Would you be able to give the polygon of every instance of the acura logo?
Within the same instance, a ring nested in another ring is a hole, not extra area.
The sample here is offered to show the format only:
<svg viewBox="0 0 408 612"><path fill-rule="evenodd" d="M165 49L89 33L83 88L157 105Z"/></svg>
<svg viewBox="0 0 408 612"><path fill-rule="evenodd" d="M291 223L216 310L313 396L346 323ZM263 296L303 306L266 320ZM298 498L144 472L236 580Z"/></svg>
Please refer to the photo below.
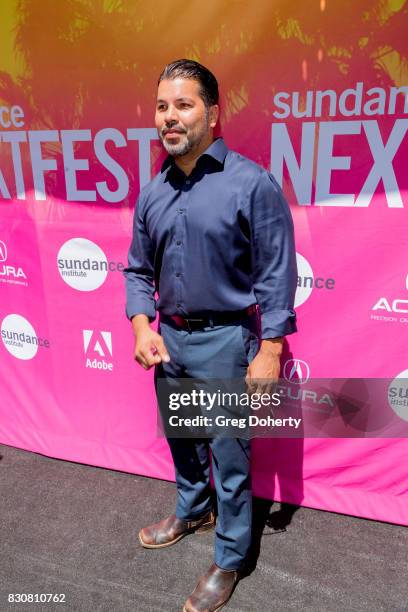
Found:
<svg viewBox="0 0 408 612"><path fill-rule="evenodd" d="M297 359L290 359L286 361L284 366L283 373L285 380L291 383L298 384L304 384L308 381L310 374L310 370L309 366L305 361Z"/></svg>
<svg viewBox="0 0 408 612"><path fill-rule="evenodd" d="M7 249L6 244L2 241L0 241L0 262L5 262L7 259Z"/></svg>

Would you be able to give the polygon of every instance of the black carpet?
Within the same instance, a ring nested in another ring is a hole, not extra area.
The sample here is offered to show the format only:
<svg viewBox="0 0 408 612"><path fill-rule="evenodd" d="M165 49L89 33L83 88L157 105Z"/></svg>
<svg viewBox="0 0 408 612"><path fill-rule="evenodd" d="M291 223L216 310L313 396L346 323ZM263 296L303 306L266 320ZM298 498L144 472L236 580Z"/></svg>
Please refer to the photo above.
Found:
<svg viewBox="0 0 408 612"><path fill-rule="evenodd" d="M128 474L58 460L0 445L0 507L1 535L0 610L146 612L179 612L199 577L211 564L213 556L213 532L188 536L172 547L160 550L145 550L138 544L137 533L141 527L174 512L175 484ZM402 527L325 512L254 499L255 515L253 563L257 568L240 582L225 610L239 612L271 611L350 612L408 612L408 530ZM66 593L66 603L38 603L8 604L8 593Z"/></svg>

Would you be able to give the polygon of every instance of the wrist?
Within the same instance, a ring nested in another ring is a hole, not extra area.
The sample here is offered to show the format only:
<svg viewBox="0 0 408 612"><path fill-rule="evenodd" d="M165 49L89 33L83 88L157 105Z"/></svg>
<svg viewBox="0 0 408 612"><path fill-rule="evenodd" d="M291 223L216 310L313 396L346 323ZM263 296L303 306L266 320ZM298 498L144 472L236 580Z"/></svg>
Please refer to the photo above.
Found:
<svg viewBox="0 0 408 612"><path fill-rule="evenodd" d="M145 329L150 328L150 324L148 316L144 314L137 314L132 317L131 321L133 330L135 334L136 335Z"/></svg>
<svg viewBox="0 0 408 612"><path fill-rule="evenodd" d="M260 351L265 354L273 356L280 357L282 353L283 347L283 343L284 337L279 337L277 338L268 338L261 341Z"/></svg>

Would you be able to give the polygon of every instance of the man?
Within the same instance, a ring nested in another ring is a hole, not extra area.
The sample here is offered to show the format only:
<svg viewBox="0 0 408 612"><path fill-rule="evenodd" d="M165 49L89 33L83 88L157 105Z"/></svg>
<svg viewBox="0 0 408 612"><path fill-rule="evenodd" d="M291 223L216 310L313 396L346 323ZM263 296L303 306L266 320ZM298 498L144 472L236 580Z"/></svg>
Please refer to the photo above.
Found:
<svg viewBox="0 0 408 612"><path fill-rule="evenodd" d="M276 181L266 170L228 148L222 138L213 139L219 113L217 80L207 68L192 60L178 60L166 66L159 79L155 121L160 139L168 155L159 173L140 193L134 216L133 238L129 253L129 265L125 271L127 291L127 315L131 321L136 338L135 359L146 370L155 365L155 383L161 378L231 379L243 377L252 389L267 381L276 381L279 376L283 337L296 331L293 303L296 284L296 264L292 221L288 206ZM175 514L139 531L140 543L147 548L162 548L176 543L187 534L203 531L215 525L210 486L210 448L218 511L215 539L215 560L184 605L184 612L209 612L220 609L229 599L247 559L251 536L250 441L243 438L215 437L211 439L168 438L175 466L178 499ZM150 324L155 318L157 309L160 315L159 333L152 330ZM260 339L258 335L258 308L261 312ZM155 289L160 296L156 304Z"/></svg>

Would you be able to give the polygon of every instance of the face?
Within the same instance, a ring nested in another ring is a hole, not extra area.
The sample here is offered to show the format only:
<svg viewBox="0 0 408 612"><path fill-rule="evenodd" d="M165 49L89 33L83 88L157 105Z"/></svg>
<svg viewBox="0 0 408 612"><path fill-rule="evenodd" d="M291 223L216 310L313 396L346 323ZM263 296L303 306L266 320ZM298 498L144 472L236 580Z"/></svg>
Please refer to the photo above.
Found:
<svg viewBox="0 0 408 612"><path fill-rule="evenodd" d="M155 117L155 122L161 142L168 153L174 156L183 156L197 149L211 137L212 128L215 127L218 116L218 106L206 107L199 93L199 85L198 80L178 78L176 79L165 79L159 83Z"/></svg>

